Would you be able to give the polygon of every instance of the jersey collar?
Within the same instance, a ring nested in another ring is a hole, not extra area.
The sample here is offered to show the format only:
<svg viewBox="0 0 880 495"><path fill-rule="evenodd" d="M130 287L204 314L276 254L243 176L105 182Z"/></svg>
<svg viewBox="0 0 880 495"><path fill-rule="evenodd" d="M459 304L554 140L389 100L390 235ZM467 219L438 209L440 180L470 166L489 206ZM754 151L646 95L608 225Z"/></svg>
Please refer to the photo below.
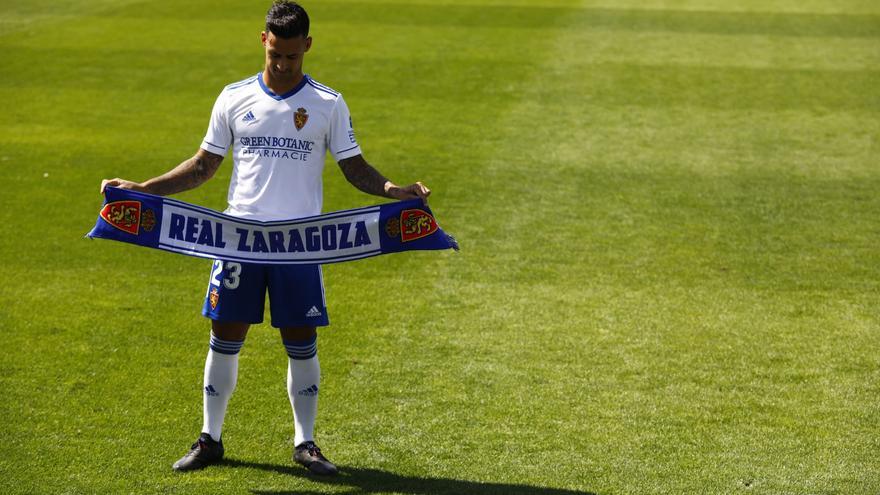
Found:
<svg viewBox="0 0 880 495"><path fill-rule="evenodd" d="M264 73L260 72L257 78L262 89L266 94L274 99L281 101L292 96L302 89L308 82L309 78L308 74L304 74L302 80L291 90L281 95L278 95L265 85L262 75Z"/></svg>

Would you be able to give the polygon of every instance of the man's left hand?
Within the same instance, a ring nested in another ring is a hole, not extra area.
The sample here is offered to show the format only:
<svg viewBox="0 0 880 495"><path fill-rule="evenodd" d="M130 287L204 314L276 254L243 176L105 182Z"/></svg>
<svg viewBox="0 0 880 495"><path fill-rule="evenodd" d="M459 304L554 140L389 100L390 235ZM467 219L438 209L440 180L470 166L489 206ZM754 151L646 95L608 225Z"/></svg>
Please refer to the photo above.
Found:
<svg viewBox="0 0 880 495"><path fill-rule="evenodd" d="M427 204L427 199L431 192L429 188L428 188L420 182L415 183L404 187L400 187L389 183L386 187L386 193L391 197L400 200L406 200L419 198L422 199L425 204Z"/></svg>

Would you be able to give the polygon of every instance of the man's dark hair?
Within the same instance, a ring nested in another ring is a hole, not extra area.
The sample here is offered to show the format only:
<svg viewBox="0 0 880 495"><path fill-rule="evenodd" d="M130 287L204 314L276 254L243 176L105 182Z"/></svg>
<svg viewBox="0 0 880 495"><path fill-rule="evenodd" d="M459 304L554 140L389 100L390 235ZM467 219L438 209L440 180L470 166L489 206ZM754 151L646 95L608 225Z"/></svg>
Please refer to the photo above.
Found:
<svg viewBox="0 0 880 495"><path fill-rule="evenodd" d="M278 37L288 39L302 36L307 38L309 30L309 18L304 8L295 2L287 0L275 0L272 6L267 13L266 22L266 31L274 34Z"/></svg>

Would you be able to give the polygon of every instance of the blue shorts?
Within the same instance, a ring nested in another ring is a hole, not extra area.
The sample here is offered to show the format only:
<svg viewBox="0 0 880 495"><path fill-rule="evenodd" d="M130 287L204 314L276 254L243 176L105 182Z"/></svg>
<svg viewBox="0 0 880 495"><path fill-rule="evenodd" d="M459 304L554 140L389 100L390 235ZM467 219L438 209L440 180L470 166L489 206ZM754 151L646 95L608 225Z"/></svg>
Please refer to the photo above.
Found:
<svg viewBox="0 0 880 495"><path fill-rule="evenodd" d="M278 328L298 326L325 326L329 324L324 294L323 279L320 265L282 265L243 263L215 260L212 269L202 313L206 317L219 321L242 322L255 324L264 321L265 296L268 288L272 326Z"/></svg>

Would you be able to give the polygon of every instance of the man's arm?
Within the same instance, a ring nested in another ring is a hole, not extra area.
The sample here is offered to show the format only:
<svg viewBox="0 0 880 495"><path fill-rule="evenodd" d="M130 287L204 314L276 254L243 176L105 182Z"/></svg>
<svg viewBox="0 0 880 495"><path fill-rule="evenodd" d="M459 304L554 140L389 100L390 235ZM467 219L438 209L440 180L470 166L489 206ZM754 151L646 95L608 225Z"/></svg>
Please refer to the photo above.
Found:
<svg viewBox="0 0 880 495"><path fill-rule="evenodd" d="M338 161L345 178L355 187L365 193L388 198L403 200L420 198L425 202L430 194L430 190L420 182L403 187L398 186L386 178L377 170L364 160L362 154Z"/></svg>
<svg viewBox="0 0 880 495"><path fill-rule="evenodd" d="M213 176L221 164L223 157L200 148L193 157L183 162L173 169L163 175L148 180L142 183L138 183L118 178L102 180L101 189L102 195L106 186L111 186L164 196L174 194L195 188L205 182Z"/></svg>

